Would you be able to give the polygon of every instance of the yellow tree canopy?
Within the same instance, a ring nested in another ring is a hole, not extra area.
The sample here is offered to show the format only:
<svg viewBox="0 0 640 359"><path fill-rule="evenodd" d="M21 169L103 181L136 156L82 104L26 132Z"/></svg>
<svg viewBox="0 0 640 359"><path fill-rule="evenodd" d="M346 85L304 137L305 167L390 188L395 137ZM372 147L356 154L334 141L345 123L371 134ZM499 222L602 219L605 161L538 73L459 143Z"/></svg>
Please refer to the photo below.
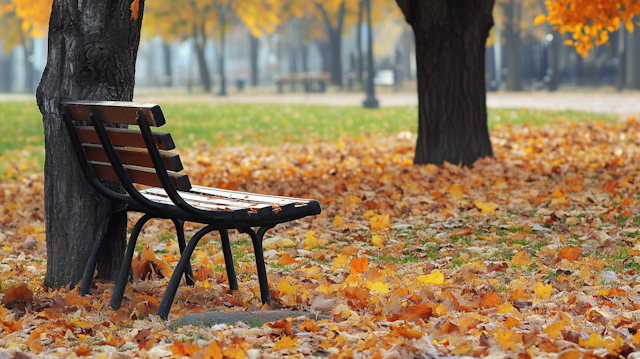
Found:
<svg viewBox="0 0 640 359"><path fill-rule="evenodd" d="M52 0L0 0L0 36L7 50L21 43L27 38L32 37L40 37L45 36L48 27L52 4Z"/></svg>
<svg viewBox="0 0 640 359"><path fill-rule="evenodd" d="M192 35L195 29L204 33L211 33L219 27L220 19L222 15L228 25L234 17L241 21L257 36L266 33L273 33L280 23L282 15L286 13L287 2L279 0L195 0L188 1L180 0L147 0L145 4L145 16L144 23L145 33L160 33L167 38L183 37Z"/></svg>
<svg viewBox="0 0 640 359"><path fill-rule="evenodd" d="M540 24L546 21L562 34L569 32L573 34L572 39L565 41L566 45L574 46L579 54L585 56L592 47L607 43L610 33L619 29L621 24L624 24L627 30L632 32L634 28L632 18L640 14L640 0L546 0L545 5L548 11L548 15L538 15L535 23Z"/></svg>

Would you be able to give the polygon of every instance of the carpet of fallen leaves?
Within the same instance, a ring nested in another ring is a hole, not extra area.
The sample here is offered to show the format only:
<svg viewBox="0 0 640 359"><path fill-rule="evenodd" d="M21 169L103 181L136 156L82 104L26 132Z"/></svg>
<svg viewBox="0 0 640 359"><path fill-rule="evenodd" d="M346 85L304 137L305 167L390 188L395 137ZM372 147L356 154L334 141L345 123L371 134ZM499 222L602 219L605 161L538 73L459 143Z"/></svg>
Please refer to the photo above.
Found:
<svg viewBox="0 0 640 359"><path fill-rule="evenodd" d="M113 312L108 303L114 284L97 281L90 296L80 297L76 290L43 288L46 259L42 209L43 177L39 172L0 183L0 279L0 357L9 357L15 352L40 356L150 357L245 358L273 357L390 358L456 356L460 355L525 358L540 356L566 359L600 357L635 357L640 349L640 230L638 221L640 126L632 119L622 123L565 123L541 127L503 126L491 132L495 157L478 161L469 169L452 164L412 166L415 137L408 132L389 137L344 138L336 143L283 144L277 147L213 148L203 144L181 152L188 172L194 184L318 199L324 209L322 215L282 225L270 231L264 242L273 309L283 308L327 314L333 319L290 318L255 328L241 322L204 327L171 328L169 324L184 314L206 311L254 311L262 308L250 241L236 232L231 235L240 287L235 293L228 288L218 237L202 242L192 259L197 285L180 287L168 323L154 315L167 282L161 275L176 265L178 248L169 222L157 221L147 225L135 264L135 282L128 286L122 309Z"/></svg>

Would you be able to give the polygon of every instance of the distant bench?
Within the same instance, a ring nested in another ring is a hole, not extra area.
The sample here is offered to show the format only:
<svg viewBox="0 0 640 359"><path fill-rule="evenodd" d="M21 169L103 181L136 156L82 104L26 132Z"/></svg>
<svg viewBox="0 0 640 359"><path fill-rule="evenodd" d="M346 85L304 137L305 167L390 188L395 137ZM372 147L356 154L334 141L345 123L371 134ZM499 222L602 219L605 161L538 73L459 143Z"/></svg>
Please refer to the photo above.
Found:
<svg viewBox="0 0 640 359"><path fill-rule="evenodd" d="M307 92L325 92L331 77L330 73L310 72L304 73L286 73L280 74L275 77L279 93L283 93L284 89L284 85L289 84L291 87L291 91L295 91L296 85L299 84L303 85L304 91Z"/></svg>
<svg viewBox="0 0 640 359"><path fill-rule="evenodd" d="M187 175L181 172L183 168L180 158L173 150L175 146L170 133L152 131L150 126L159 127L166 123L159 105L129 102L110 102L75 101L62 103L62 116L81 168L87 180L97 192L110 200L121 203L123 207L110 214L102 224L86 266L80 289L82 294L87 294L90 288L102 239L110 220L115 214L130 211L144 213L132 230L122 267L114 287L110 303L113 308L120 307L131 270L131 263L138 235L146 222L153 218L171 219L176 228L179 247L182 254L170 280L157 313L166 320L183 274L188 285L195 284L189 260L199 240L206 234L215 230L220 234L229 285L232 290L238 289L229 239L228 230L235 229L250 236L253 243L262 302L270 303L270 294L263 254L262 241L264 234L276 225L320 213L321 209L316 200L250 193L198 186L192 186ZM184 230L184 221L206 224L186 244ZM116 193L103 185L101 179L120 181L128 194ZM138 125L138 129L108 127L104 124ZM133 183L152 187L139 191Z"/></svg>

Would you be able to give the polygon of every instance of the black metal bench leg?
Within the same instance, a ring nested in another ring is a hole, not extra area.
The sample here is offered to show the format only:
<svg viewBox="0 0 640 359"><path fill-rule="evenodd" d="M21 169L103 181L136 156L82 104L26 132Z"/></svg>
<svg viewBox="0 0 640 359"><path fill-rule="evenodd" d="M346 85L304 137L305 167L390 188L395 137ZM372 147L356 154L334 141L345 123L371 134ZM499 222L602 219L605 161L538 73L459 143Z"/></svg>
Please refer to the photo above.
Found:
<svg viewBox="0 0 640 359"><path fill-rule="evenodd" d="M184 251L186 244L184 230L184 221L177 219L170 219L172 220L176 229L178 240L179 247L181 255ZM185 280L187 285L192 286L195 284L193 271L190 262L187 265L185 272Z"/></svg>
<svg viewBox="0 0 640 359"><path fill-rule="evenodd" d="M226 269L230 288L234 291L238 289L238 285L237 278L235 273L233 257L230 244L228 230L226 229L219 230L221 238L222 245L225 262Z"/></svg>
<svg viewBox="0 0 640 359"><path fill-rule="evenodd" d="M260 227L257 233L250 228L237 229L241 232L249 234L251 236L253 244L257 270L261 294L261 300L263 304L270 304L270 293L267 276L263 253L262 240L266 232L274 226L269 227Z"/></svg>
<svg viewBox="0 0 640 359"><path fill-rule="evenodd" d="M118 309L121 305L124 293L131 269L131 264L136 243L140 232L145 223L153 217L145 213L140 219L133 228L127 247L125 255L117 281L115 283L113 293L111 299L110 304L113 309Z"/></svg>
<svg viewBox="0 0 640 359"><path fill-rule="evenodd" d="M180 283L181 278L184 273L191 256L196 246L201 238L208 233L216 229L209 225L199 230L191 239L187 245L172 275L166 290L161 301L157 314L165 321L167 318Z"/></svg>
<svg viewBox="0 0 640 359"><path fill-rule="evenodd" d="M101 245L102 240L107 232L108 226L112 218L117 214L124 211L126 216L127 206L119 208L114 211L107 216L100 226L93 245L92 251L87 262L81 283L80 290L81 295L86 295L89 293L95 269L97 260L98 253Z"/></svg>

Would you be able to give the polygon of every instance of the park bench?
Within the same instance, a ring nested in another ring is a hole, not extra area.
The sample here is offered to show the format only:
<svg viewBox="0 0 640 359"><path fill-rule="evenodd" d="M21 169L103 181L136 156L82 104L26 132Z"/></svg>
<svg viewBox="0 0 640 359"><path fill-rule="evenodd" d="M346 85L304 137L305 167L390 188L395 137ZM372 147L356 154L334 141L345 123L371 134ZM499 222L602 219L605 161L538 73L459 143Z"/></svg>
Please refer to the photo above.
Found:
<svg viewBox="0 0 640 359"><path fill-rule="evenodd" d="M330 73L308 72L301 73L283 73L276 76L276 83L278 87L278 92L282 94L285 84L291 84L291 91L295 91L296 84L302 84L305 92L310 92L314 91L319 92L325 92L328 83L330 79Z"/></svg>
<svg viewBox="0 0 640 359"><path fill-rule="evenodd" d="M209 232L217 230L220 234L229 285L232 290L238 289L229 239L228 230L235 229L250 236L253 244L262 302L270 303L270 295L262 247L262 240L265 233L278 224L321 213L321 208L315 200L250 193L191 185L188 176L181 172L183 166L177 153L171 152L175 147L170 133L152 131L150 126L159 127L166 122L159 105L153 104L122 102L75 101L61 103L61 113L82 171L87 180L96 191L108 199L123 205L104 220L99 230L81 282L81 294L88 294L91 285L101 242L109 222L115 215L132 211L144 213L132 229L121 270L115 284L111 300L111 307L119 308L131 273L131 264L138 235L146 222L152 218L171 219L176 228L181 257L170 279L158 309L158 314L166 320L183 275L188 285L194 284L190 258L200 239ZM205 225L186 244L183 223L187 221ZM100 180L119 181L126 190L126 194L117 193L107 188ZM138 125L137 129L123 128L123 125Z"/></svg>

